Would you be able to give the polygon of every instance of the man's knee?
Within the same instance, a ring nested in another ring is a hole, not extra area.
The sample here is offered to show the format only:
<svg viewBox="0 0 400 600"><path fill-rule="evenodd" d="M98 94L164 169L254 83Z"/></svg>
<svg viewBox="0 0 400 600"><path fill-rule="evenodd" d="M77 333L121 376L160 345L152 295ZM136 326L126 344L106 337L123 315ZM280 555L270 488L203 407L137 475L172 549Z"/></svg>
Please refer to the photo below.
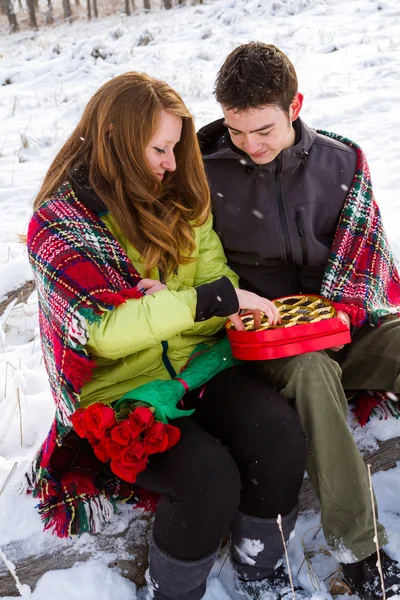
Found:
<svg viewBox="0 0 400 600"><path fill-rule="evenodd" d="M307 374L314 377L316 373L333 373L341 377L341 370L339 364L324 351L319 351L315 352L301 354L294 357L291 366L295 371Z"/></svg>
<svg viewBox="0 0 400 600"><path fill-rule="evenodd" d="M311 396L315 396L315 392L322 392L327 387L340 386L342 372L339 364L331 358L323 351L298 355L287 365L285 381L282 390L285 396L293 398L298 396L300 390Z"/></svg>
<svg viewBox="0 0 400 600"><path fill-rule="evenodd" d="M341 381L342 373L341 366L325 352L321 351L297 356L291 364L291 369L281 390L283 394L294 402L294 406L299 415L304 428L304 416L313 414L312 419L324 422L332 416L332 411L340 413L341 418L347 414L347 401Z"/></svg>

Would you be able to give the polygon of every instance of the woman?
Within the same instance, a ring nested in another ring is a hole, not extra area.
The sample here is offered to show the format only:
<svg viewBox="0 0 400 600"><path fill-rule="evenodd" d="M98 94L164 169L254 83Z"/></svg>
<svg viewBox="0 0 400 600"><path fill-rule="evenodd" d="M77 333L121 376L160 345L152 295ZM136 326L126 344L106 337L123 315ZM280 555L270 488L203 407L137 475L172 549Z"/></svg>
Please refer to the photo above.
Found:
<svg viewBox="0 0 400 600"><path fill-rule="evenodd" d="M41 335L46 366L57 407L55 423L35 462L29 482L40 499L39 508L46 525L61 535L96 529L112 516L111 501L126 494L126 485L112 477L70 427L76 412L99 402L110 406L128 392L153 381L174 379L200 342L213 345L228 316L240 327L239 309L250 309L257 320L263 310L274 325L280 317L272 303L249 292L233 288L238 279L227 266L220 242L212 228L209 192L191 116L178 94L165 83L139 73L127 73L109 81L91 98L81 120L53 162L36 199L28 234L29 255L35 274L39 298ZM295 525L298 493L304 470L305 446L296 415L284 399L262 381L239 367L218 373L201 392L191 391L184 397L185 408L197 408L190 418L186 416L173 421L180 431L180 441L164 453L153 454L137 479L138 486L162 495L156 511L150 555L149 580L155 599L199 599L205 591L206 579L218 553L222 536L231 530L231 559L242 585L262 579L264 587L273 583L288 584L282 567L273 570L283 552L275 518L281 513L287 537Z"/></svg>

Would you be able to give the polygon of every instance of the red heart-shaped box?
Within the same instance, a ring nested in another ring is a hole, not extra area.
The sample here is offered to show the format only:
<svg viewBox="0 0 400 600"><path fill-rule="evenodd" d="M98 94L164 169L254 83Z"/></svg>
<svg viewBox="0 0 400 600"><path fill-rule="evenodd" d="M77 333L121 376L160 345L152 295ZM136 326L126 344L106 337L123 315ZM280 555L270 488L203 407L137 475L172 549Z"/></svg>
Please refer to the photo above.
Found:
<svg viewBox="0 0 400 600"><path fill-rule="evenodd" d="M339 318L335 316L315 322L285 326L280 326L259 330L236 331L230 321L227 325L227 335L231 345L233 357L242 360L267 360L286 357L330 348L349 343L351 339L349 328ZM313 299L320 298L326 303L331 304L321 296L309 296ZM306 295L299 295L287 298L302 298ZM280 302L286 298L278 298Z"/></svg>

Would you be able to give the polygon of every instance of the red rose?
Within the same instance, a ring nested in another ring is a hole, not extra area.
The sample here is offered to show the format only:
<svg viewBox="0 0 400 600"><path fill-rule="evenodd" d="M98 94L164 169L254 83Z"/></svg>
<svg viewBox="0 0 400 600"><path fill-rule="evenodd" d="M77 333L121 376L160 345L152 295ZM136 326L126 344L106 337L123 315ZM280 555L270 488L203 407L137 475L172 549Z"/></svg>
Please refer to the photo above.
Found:
<svg viewBox="0 0 400 600"><path fill-rule="evenodd" d="M82 438L87 437L88 431L88 427L86 422L86 418L85 416L86 410L81 408L76 410L71 416L71 421L74 429L78 435Z"/></svg>
<svg viewBox="0 0 400 600"><path fill-rule="evenodd" d="M166 450L168 446L168 436L167 432L166 427L163 423L155 422L150 427L146 429L143 441L145 449L148 454L152 454L158 452L162 452Z"/></svg>
<svg viewBox="0 0 400 600"><path fill-rule="evenodd" d="M131 483L135 483L138 474L146 469L147 463L147 458L140 462L136 463L135 470L119 462L118 459L113 459L111 462L111 468L114 474L124 481Z"/></svg>
<svg viewBox="0 0 400 600"><path fill-rule="evenodd" d="M150 426L154 421L154 417L152 413L149 408L145 407L136 407L134 411L130 413L129 417L129 421L131 425L132 434L133 438L139 437L140 433Z"/></svg>
<svg viewBox="0 0 400 600"><path fill-rule="evenodd" d="M94 453L97 458L102 462L107 462L111 457L108 451L107 442L109 438L101 438L93 447Z"/></svg>
<svg viewBox="0 0 400 600"><path fill-rule="evenodd" d="M133 435L131 423L129 420L124 420L113 428L110 434L113 440L122 446L126 446L130 444L133 439Z"/></svg>
<svg viewBox="0 0 400 600"><path fill-rule="evenodd" d="M101 403L96 403L89 406L85 411L85 422L89 430L98 438L103 437L106 431L116 423L115 414L113 409Z"/></svg>
<svg viewBox="0 0 400 600"><path fill-rule="evenodd" d="M105 440L105 446L110 458L119 457L120 454L123 449L123 446L122 446L116 442L110 437L106 437Z"/></svg>
<svg viewBox="0 0 400 600"><path fill-rule="evenodd" d="M90 431L87 431L86 436L89 442L93 447L98 441L97 437Z"/></svg>
<svg viewBox="0 0 400 600"><path fill-rule="evenodd" d="M129 446L124 447L118 456L112 459L111 464L111 469L116 475L129 482L133 483L136 479L137 474L145 469L148 457L145 451L143 444L138 440Z"/></svg>
<svg viewBox="0 0 400 600"><path fill-rule="evenodd" d="M181 437L181 432L179 428L175 426L168 424L165 425L168 438L168 444L166 449L168 450L176 444L177 444Z"/></svg>

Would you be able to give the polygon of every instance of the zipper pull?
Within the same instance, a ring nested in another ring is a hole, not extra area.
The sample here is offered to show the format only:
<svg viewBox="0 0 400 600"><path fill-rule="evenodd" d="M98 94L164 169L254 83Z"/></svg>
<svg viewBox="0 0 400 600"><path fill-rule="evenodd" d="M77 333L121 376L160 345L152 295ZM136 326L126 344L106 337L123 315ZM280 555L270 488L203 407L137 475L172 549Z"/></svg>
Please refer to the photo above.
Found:
<svg viewBox="0 0 400 600"><path fill-rule="evenodd" d="M298 232L301 237L305 237L304 231L302 227L301 217L300 215L300 211L296 211L295 216L295 220Z"/></svg>

